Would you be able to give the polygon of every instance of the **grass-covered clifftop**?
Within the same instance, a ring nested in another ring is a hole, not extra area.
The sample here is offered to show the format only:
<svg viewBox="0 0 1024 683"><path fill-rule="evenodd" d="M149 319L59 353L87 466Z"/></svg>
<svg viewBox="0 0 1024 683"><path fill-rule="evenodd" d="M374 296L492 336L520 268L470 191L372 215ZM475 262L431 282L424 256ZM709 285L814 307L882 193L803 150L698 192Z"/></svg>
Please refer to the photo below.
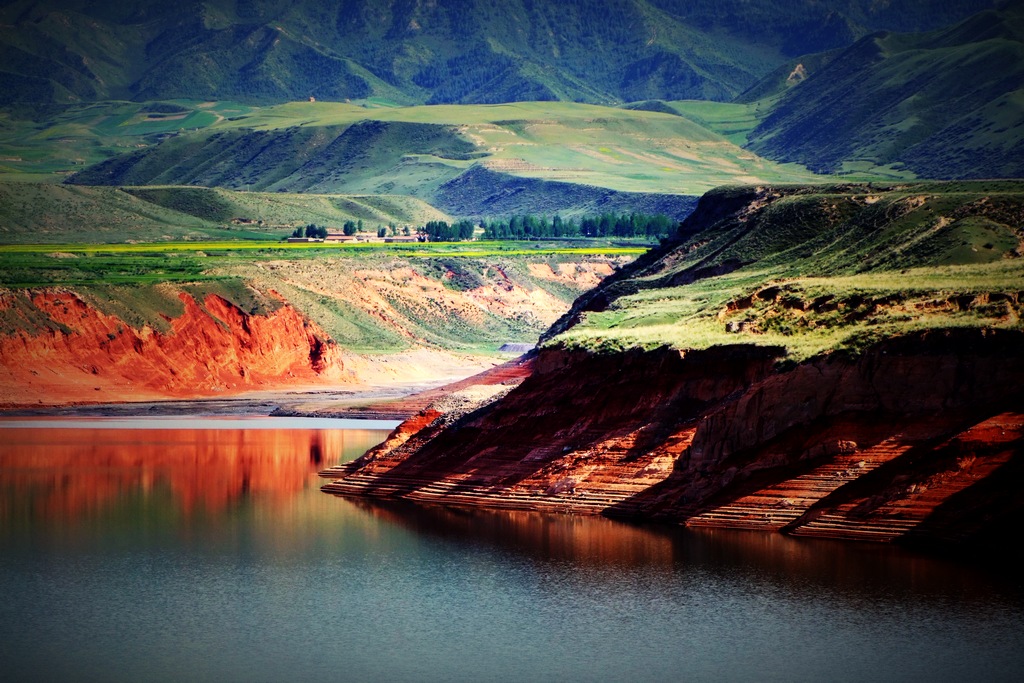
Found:
<svg viewBox="0 0 1024 683"><path fill-rule="evenodd" d="M670 346L687 350L739 343L782 347L797 360L833 350L859 348L871 342L915 331L942 328L1020 329L1024 294L1024 182L976 181L972 182L724 188L706 194L674 238L582 297L570 312L545 335L546 343L593 349Z"/></svg>

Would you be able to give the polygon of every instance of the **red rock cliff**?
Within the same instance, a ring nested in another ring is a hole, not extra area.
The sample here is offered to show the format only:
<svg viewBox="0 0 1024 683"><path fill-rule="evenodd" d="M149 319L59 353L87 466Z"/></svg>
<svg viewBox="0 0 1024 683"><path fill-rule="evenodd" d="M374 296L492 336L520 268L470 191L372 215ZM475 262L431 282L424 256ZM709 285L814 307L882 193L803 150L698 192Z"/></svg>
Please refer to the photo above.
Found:
<svg viewBox="0 0 1024 683"><path fill-rule="evenodd" d="M201 304L185 293L180 295L185 312L169 321L170 330L164 334L147 326L136 330L118 318L99 311L68 290L48 289L28 294L4 294L0 306L10 312L28 310L48 323L36 333L25 332L31 325L18 325L19 330L0 337L0 403L17 405L200 397L282 385L309 384L342 377L341 354L323 331L287 304L266 315L250 315L219 296L208 295ZM28 296L29 300L16 307L13 297Z"/></svg>
<svg viewBox="0 0 1024 683"><path fill-rule="evenodd" d="M775 364L780 350L747 346L720 347L698 352L634 351L614 356L546 350L536 359L534 374L504 399L458 419L425 413L399 428L397 435L350 467L333 472L339 479L323 488L336 494L402 498L458 504L569 511L675 521L697 526L767 529L801 535L883 540L906 538L963 542L1024 510L1024 391L1024 334L1014 331L948 330L923 333L878 344L855 357L833 353L795 365Z"/></svg>

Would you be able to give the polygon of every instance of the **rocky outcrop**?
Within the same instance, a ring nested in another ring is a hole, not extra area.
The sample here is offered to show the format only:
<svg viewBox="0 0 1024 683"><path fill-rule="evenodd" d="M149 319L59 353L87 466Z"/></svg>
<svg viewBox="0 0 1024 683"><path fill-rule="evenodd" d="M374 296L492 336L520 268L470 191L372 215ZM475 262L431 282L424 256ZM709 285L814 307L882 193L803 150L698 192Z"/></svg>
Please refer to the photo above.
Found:
<svg viewBox="0 0 1024 683"><path fill-rule="evenodd" d="M179 295L185 309L180 316L167 319L169 330L163 333L148 326L136 329L115 316L102 313L70 290L48 289L27 293L4 293L2 307L13 316L13 331L0 337L0 384L5 405L17 405L201 397L257 389L264 386L296 385L343 379L343 365L338 348L317 325L286 304L265 315L248 314L226 299L210 294L200 302L184 292Z"/></svg>
<svg viewBox="0 0 1024 683"><path fill-rule="evenodd" d="M1024 333L1016 331L934 330L878 343L856 354L831 353L797 364L781 362L782 349L741 345L686 352L665 349L604 354L548 348L535 357L533 374L504 398L461 416L426 410L397 429L392 438L344 469L323 472L337 479L323 488L330 493L495 507L567 511L679 522L694 526L763 529L799 535L879 540L968 541L1024 510L1020 495L1024 458Z"/></svg>

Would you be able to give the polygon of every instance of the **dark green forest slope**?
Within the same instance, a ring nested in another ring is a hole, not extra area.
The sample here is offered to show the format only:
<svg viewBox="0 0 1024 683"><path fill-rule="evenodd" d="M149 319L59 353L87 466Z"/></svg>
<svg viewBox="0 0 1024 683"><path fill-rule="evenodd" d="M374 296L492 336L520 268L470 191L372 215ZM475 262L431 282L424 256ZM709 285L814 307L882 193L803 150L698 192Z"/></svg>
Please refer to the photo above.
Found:
<svg viewBox="0 0 1024 683"><path fill-rule="evenodd" d="M936 29L993 5L993 0L949 0L939 3L911 0L770 0L754 3L744 0L443 0L428 3L403 0L187 0L171 3L148 0L15 0L0 3L0 104L70 103L106 99L232 99L258 103L315 97L326 101L378 97L401 103L485 103L532 100L568 100L604 103L648 99L730 99L790 57L845 46L876 29L915 31Z"/></svg>
<svg viewBox="0 0 1024 683"><path fill-rule="evenodd" d="M750 136L748 148L774 160L798 162L816 171L828 173L886 166L928 178L1017 177L1024 175L1024 0L1013 0L997 10L984 11L954 26L936 32L913 34L879 33L865 37L847 49L799 61L807 68L808 78L789 88ZM772 91L771 81L754 92L764 95Z"/></svg>

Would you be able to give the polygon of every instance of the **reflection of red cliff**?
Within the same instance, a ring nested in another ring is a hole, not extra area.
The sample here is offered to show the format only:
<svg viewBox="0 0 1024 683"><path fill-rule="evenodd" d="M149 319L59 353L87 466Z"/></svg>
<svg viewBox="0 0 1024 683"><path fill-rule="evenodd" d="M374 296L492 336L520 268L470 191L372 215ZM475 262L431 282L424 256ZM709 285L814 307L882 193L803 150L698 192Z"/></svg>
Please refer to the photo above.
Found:
<svg viewBox="0 0 1024 683"><path fill-rule="evenodd" d="M21 307L12 306L12 298L22 294L7 294L0 305L11 317L26 309L46 320L46 328L34 334L23 331L33 325L19 323L17 332L0 337L0 387L6 404L52 403L202 396L284 385L308 384L342 377L342 363L336 346L321 329L287 304L266 315L250 315L219 296L208 295L201 304L186 294L179 295L185 307L182 315L169 321L171 330L164 334L147 326L138 331L119 319L94 309L72 292L50 289L34 293Z"/></svg>
<svg viewBox="0 0 1024 683"><path fill-rule="evenodd" d="M249 496L283 505L316 482L310 476L322 467L362 452L380 440L380 432L367 430L207 429L47 429L44 422L40 428L2 430L4 442L0 447L0 490L9 492L10 506L0 506L0 522L6 514L18 514L32 520L68 521L94 516L137 495L147 498L168 494L173 511L187 516L197 511L219 513Z"/></svg>
<svg viewBox="0 0 1024 683"><path fill-rule="evenodd" d="M329 492L523 509L558 510L671 520L697 526L782 530L792 534L882 540L906 536L957 541L972 537L1024 513L1024 334L1006 331L948 330L882 342L853 358L835 354L792 366L778 366L774 349L738 346L686 353L664 350L605 355L545 350L536 358L534 374L498 403L457 420L441 417L409 436L407 428L352 466L336 472L337 481L324 487Z"/></svg>

